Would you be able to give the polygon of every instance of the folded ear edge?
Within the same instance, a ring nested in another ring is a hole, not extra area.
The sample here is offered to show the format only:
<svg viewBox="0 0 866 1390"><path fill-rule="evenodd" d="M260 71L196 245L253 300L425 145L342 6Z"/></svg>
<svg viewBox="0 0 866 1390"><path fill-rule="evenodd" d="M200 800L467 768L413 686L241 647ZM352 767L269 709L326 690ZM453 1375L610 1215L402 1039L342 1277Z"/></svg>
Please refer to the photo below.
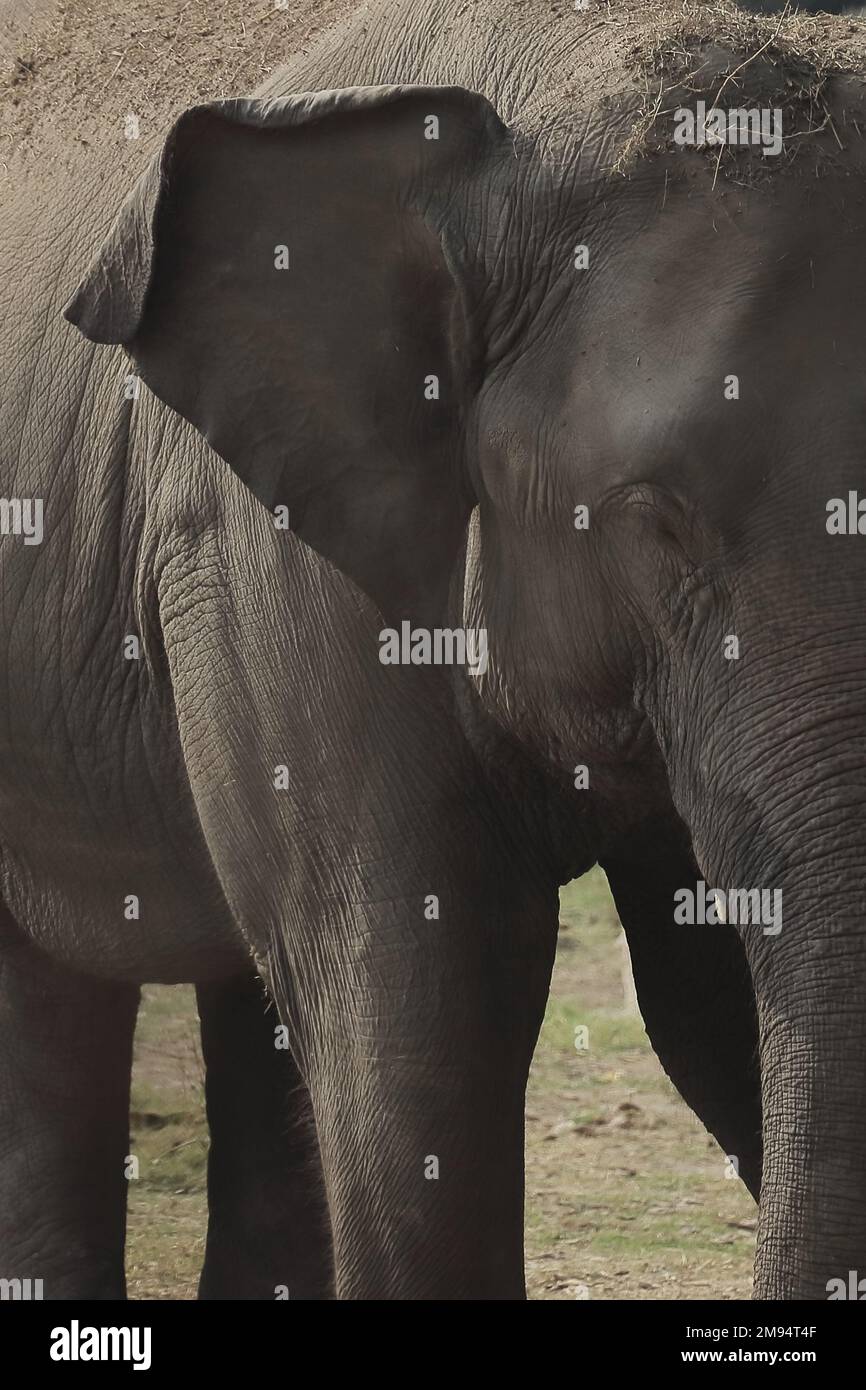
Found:
<svg viewBox="0 0 866 1390"><path fill-rule="evenodd" d="M447 102L462 108L476 127L467 144L469 157L477 157L479 148L501 142L509 133L488 99L462 86L399 85L347 88L300 94L264 104L251 97L197 105L184 112L171 128L160 153L151 162L123 204L106 239L76 290L63 308L63 316L89 340L96 343L129 345L136 337L142 323L154 265L154 252L161 201L168 189L180 154L189 152L213 119L267 129L286 130L407 101Z"/></svg>

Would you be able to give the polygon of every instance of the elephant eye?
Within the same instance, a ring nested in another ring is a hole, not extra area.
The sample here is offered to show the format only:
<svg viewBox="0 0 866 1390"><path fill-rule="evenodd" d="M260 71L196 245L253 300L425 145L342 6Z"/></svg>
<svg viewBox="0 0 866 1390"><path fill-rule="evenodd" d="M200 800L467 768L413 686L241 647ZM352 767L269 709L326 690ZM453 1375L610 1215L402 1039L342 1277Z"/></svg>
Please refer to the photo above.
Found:
<svg viewBox="0 0 866 1390"><path fill-rule="evenodd" d="M641 482L619 489L605 500L605 508L614 505L637 522L639 529L638 544L652 543L657 552L676 566L680 583L693 583L693 577L701 573L712 549L708 536L693 508L686 501L667 489L654 484Z"/></svg>

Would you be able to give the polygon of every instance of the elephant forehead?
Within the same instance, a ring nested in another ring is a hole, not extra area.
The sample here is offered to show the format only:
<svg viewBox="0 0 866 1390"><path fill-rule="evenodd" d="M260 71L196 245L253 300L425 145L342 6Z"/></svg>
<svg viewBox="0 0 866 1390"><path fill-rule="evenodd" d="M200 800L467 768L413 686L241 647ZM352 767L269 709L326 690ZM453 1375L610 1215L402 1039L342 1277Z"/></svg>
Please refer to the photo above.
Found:
<svg viewBox="0 0 866 1390"><path fill-rule="evenodd" d="M529 401L535 422L529 438L517 432L503 453L517 468L536 436L585 471L600 457L606 473L617 459L626 480L658 461L663 468L700 450L716 453L725 445L753 464L756 453L797 455L804 448L846 452L861 434L866 403L866 336L856 330L866 311L866 206L855 181L841 179L820 198L808 197L802 181L777 182L768 190L676 192L637 226L626 216L620 237L614 220L594 261L591 236L589 268L576 272L568 301L515 361L504 411L511 415ZM650 182L643 197L659 190Z"/></svg>

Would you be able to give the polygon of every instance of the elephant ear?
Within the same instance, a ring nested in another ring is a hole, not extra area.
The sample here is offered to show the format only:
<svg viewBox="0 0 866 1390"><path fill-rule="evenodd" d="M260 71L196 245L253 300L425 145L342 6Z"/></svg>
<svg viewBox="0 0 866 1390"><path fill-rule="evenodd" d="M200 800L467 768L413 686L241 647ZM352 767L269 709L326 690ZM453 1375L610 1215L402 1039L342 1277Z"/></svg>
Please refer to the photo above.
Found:
<svg viewBox="0 0 866 1390"><path fill-rule="evenodd" d="M242 100L197 107L185 113L121 210L109 237L63 312L94 342L123 344L152 392L192 423L268 509L286 505L292 529L359 583L388 611L416 612L442 594L471 504L461 470L461 422L476 353L469 330L468 277L463 247L479 248L479 179L508 136L487 100L462 88L393 86L302 95L272 103Z"/></svg>

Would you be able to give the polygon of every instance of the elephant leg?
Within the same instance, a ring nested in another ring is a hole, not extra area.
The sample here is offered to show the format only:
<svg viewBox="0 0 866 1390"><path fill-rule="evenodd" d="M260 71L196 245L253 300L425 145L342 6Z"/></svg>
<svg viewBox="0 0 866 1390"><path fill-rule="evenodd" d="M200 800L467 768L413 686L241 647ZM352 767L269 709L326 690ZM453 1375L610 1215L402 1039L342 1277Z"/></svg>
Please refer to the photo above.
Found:
<svg viewBox="0 0 866 1390"><path fill-rule="evenodd" d="M762 1163L762 1105L757 1023L753 986L742 945L734 929L725 925L681 925L674 922L675 890L694 886L700 876L681 822L667 822L619 847L602 861L628 941L639 1003L650 1040L664 1068L685 1100L728 1154L737 1159L739 1175L757 1201L760 1190Z"/></svg>
<svg viewBox="0 0 866 1390"><path fill-rule="evenodd" d="M529 1064L546 1001L555 936L540 924L536 938L517 948L503 907L501 936L488 935L461 912L450 926L446 921L421 921L420 901L402 904L402 923L392 935L378 919L376 933L367 926L338 952L333 931L320 934L333 945L316 959L318 996L336 1002L320 1027L310 1028L304 981L297 982L301 1018L307 1017L305 1060L322 1152L334 1237L338 1299L523 1299L524 1097Z"/></svg>
<svg viewBox="0 0 866 1390"><path fill-rule="evenodd" d="M128 1110L133 1036L139 996L138 987L85 978L61 968L10 934L0 935L0 1278L41 1280L44 1299L121 1299L125 1297L124 1254L127 1191L126 1160L129 1150Z"/></svg>
<svg viewBox="0 0 866 1390"><path fill-rule="evenodd" d="M206 1098L210 1135L208 1174L209 1217L206 1254L198 1293L202 1299L322 1299L333 1295L333 1258L321 1166L308 1091L278 1030L279 1021L257 974L196 987L206 1074Z"/></svg>

